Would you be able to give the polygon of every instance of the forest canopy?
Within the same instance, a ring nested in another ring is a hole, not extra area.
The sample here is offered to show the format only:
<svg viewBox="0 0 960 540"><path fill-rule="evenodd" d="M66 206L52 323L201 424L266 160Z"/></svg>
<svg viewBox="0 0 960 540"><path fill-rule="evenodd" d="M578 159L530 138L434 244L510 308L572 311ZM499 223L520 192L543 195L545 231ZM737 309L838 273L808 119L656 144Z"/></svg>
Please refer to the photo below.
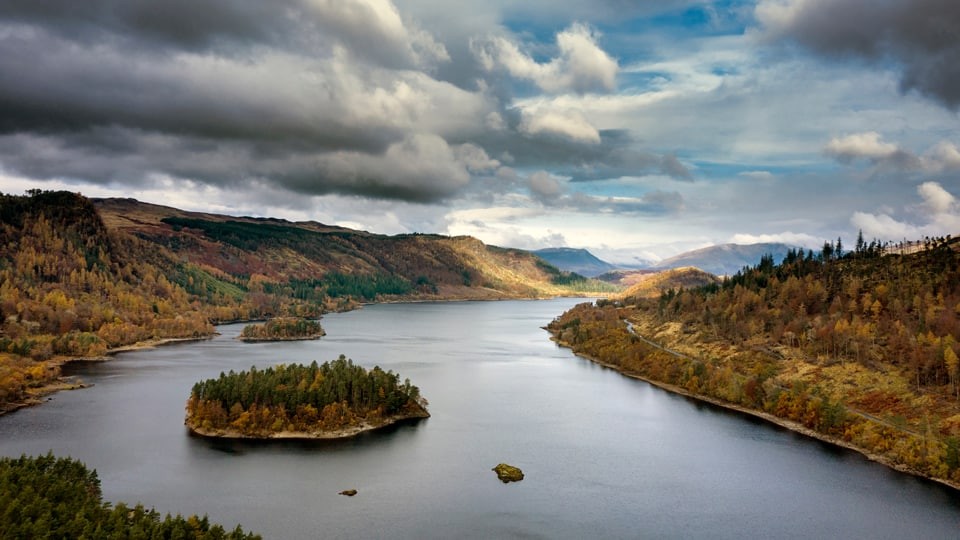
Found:
<svg viewBox="0 0 960 540"><path fill-rule="evenodd" d="M0 537L14 539L25 538L103 538L160 539L188 538L198 540L259 540L261 536L244 532L240 526L228 532L220 525L210 523L206 517L161 516L154 509L146 509L141 504L131 507L123 503L111 504L103 501L98 475L80 462L69 458L59 458L48 454L40 457L0 458Z"/></svg>
<svg viewBox="0 0 960 540"><path fill-rule="evenodd" d="M428 416L418 388L405 379L401 384L399 374L376 367L367 370L341 355L338 359L320 364L315 361L308 365L279 365L259 370L255 366L248 371L221 373L219 377L195 384L187 404L187 426L202 434L233 436L266 437L283 432L320 436L325 433L366 426L372 429L400 419Z"/></svg>

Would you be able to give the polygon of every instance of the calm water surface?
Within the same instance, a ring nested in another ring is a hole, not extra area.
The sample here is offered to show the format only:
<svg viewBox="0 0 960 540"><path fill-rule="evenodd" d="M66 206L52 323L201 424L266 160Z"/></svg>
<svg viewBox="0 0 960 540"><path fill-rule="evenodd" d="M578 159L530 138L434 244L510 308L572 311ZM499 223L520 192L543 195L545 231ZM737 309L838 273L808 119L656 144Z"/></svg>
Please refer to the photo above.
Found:
<svg viewBox="0 0 960 540"><path fill-rule="evenodd" d="M165 513L204 513L229 528L238 523L269 538L920 538L960 538L960 497L952 490L886 469L863 458L752 419L675 396L576 357L553 344L541 327L577 301L548 301L379 305L323 318L326 338L309 342L245 344L235 340L241 325L224 326L213 340L121 354L110 362L71 368L94 388L56 394L49 403L0 418L0 455L47 453L76 457L99 471L107 500L143 503ZM183 424L184 404L193 383L226 371L273 364L332 360L342 353L368 368L376 364L410 378L430 402L431 419L346 441L247 443L209 441L189 436ZM522 467L526 480L504 486L490 469L501 461ZM348 487L360 490L352 499L337 494Z"/></svg>

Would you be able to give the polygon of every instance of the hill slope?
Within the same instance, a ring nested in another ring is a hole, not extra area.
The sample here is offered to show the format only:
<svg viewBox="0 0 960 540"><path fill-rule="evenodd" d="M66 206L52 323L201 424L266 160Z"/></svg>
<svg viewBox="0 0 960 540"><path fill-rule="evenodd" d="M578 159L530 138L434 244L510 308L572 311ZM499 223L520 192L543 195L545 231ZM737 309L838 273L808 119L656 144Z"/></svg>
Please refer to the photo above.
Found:
<svg viewBox="0 0 960 540"><path fill-rule="evenodd" d="M686 252L659 262L653 267L659 269L676 268L690 266L696 267L718 276L731 275L746 267L756 265L764 254L772 254L778 264L792 247L781 243L759 243L750 245L730 244L717 245Z"/></svg>
<svg viewBox="0 0 960 540"><path fill-rule="evenodd" d="M623 298L655 298L669 290L692 289L720 283L720 279L713 275L694 267L681 267L643 275L641 280L617 296Z"/></svg>

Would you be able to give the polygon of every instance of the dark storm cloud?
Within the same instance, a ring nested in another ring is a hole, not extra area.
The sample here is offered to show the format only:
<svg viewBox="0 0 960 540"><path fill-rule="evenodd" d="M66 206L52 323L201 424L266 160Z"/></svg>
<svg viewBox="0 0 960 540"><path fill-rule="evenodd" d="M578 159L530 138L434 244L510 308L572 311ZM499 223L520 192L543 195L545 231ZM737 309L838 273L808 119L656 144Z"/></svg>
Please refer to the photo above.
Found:
<svg viewBox="0 0 960 540"><path fill-rule="evenodd" d="M569 177L573 182L613 179L629 176L644 176L662 174L678 180L692 181L692 173L675 156L655 154L638 148L638 142L625 130L600 130L600 142L596 144L585 144L565 138L547 135L526 136L511 129L504 132L488 134L478 139L491 156L498 157L507 152L512 158L511 167L522 168L547 167L560 176ZM512 126L519 122L513 111L508 111L507 116Z"/></svg>
<svg viewBox="0 0 960 540"><path fill-rule="evenodd" d="M960 3L955 0L793 0L785 4L765 0L757 6L757 16L770 39L797 43L819 54L836 58L851 57L879 62L893 61L901 71L900 86L903 91L915 90L954 110L960 107Z"/></svg>
<svg viewBox="0 0 960 540"><path fill-rule="evenodd" d="M37 179L72 179L100 183L146 184L165 177L227 187L269 181L284 189L307 194L343 193L429 202L455 194L469 179L468 169L483 157L446 142L475 132L492 105L484 94L467 91L431 77L427 72L434 63L444 61L446 50L427 33L405 23L393 4L384 0L288 0L278 3L208 0L155 2L146 0L22 1L0 2L0 170Z"/></svg>
<svg viewBox="0 0 960 540"><path fill-rule="evenodd" d="M127 44L171 47L198 50L228 43L238 44L277 38L284 34L279 30L288 22L274 15L284 11L284 6L296 3L291 1L267 2L252 0L37 0L6 0L0 4L0 20L47 28L77 41L89 42L120 38Z"/></svg>
<svg viewBox="0 0 960 540"><path fill-rule="evenodd" d="M514 166L569 171L582 180L598 171L628 174L662 173L685 179L690 173L672 156L648 155L629 148L636 145L621 132L598 132L581 117L554 117L539 125L512 108L511 82L485 79L488 74L469 58L469 35L448 31L438 35L457 45L451 48L399 11L391 0L82 0L0 0L0 171L36 179L55 179L130 186L169 180L195 182L229 189L257 184L308 195L334 193L423 202L443 200L463 193L472 176L483 176L509 154ZM493 14L477 26L459 25L485 34L500 23ZM589 131L590 141L568 137L572 128ZM438 12L456 11L446 3Z"/></svg>
<svg viewBox="0 0 960 540"><path fill-rule="evenodd" d="M644 194L641 198L621 198L592 196L578 192L550 201L550 205L573 209L583 212L599 212L607 214L614 213L623 215L646 216L655 216L674 215L684 209L684 199L679 192L655 190Z"/></svg>
<svg viewBox="0 0 960 540"><path fill-rule="evenodd" d="M612 179L630 176L643 176L660 174L682 181L693 181L693 176L689 169L672 154L657 155L640 149L628 132L617 130L606 130L601 132L603 144L595 150L594 160L582 160L575 166L562 171L570 176L572 181L583 181Z"/></svg>

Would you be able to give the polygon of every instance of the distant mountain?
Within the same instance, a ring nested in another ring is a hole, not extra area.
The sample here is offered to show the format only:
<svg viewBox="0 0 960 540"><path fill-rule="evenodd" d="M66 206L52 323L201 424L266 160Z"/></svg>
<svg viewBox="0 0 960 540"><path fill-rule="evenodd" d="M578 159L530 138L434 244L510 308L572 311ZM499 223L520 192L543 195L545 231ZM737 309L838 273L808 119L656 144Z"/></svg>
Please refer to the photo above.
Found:
<svg viewBox="0 0 960 540"><path fill-rule="evenodd" d="M617 268L616 266L598 258L585 249L567 248L546 248L531 252L563 271L569 271L589 277L594 277Z"/></svg>
<svg viewBox="0 0 960 540"><path fill-rule="evenodd" d="M796 249L796 247L781 243L758 243L749 245L731 244L723 244L686 252L664 260L656 264L654 268L663 269L693 266L719 276L726 275L732 275L746 266L756 266L763 255L772 254L775 263L779 264L790 249Z"/></svg>

